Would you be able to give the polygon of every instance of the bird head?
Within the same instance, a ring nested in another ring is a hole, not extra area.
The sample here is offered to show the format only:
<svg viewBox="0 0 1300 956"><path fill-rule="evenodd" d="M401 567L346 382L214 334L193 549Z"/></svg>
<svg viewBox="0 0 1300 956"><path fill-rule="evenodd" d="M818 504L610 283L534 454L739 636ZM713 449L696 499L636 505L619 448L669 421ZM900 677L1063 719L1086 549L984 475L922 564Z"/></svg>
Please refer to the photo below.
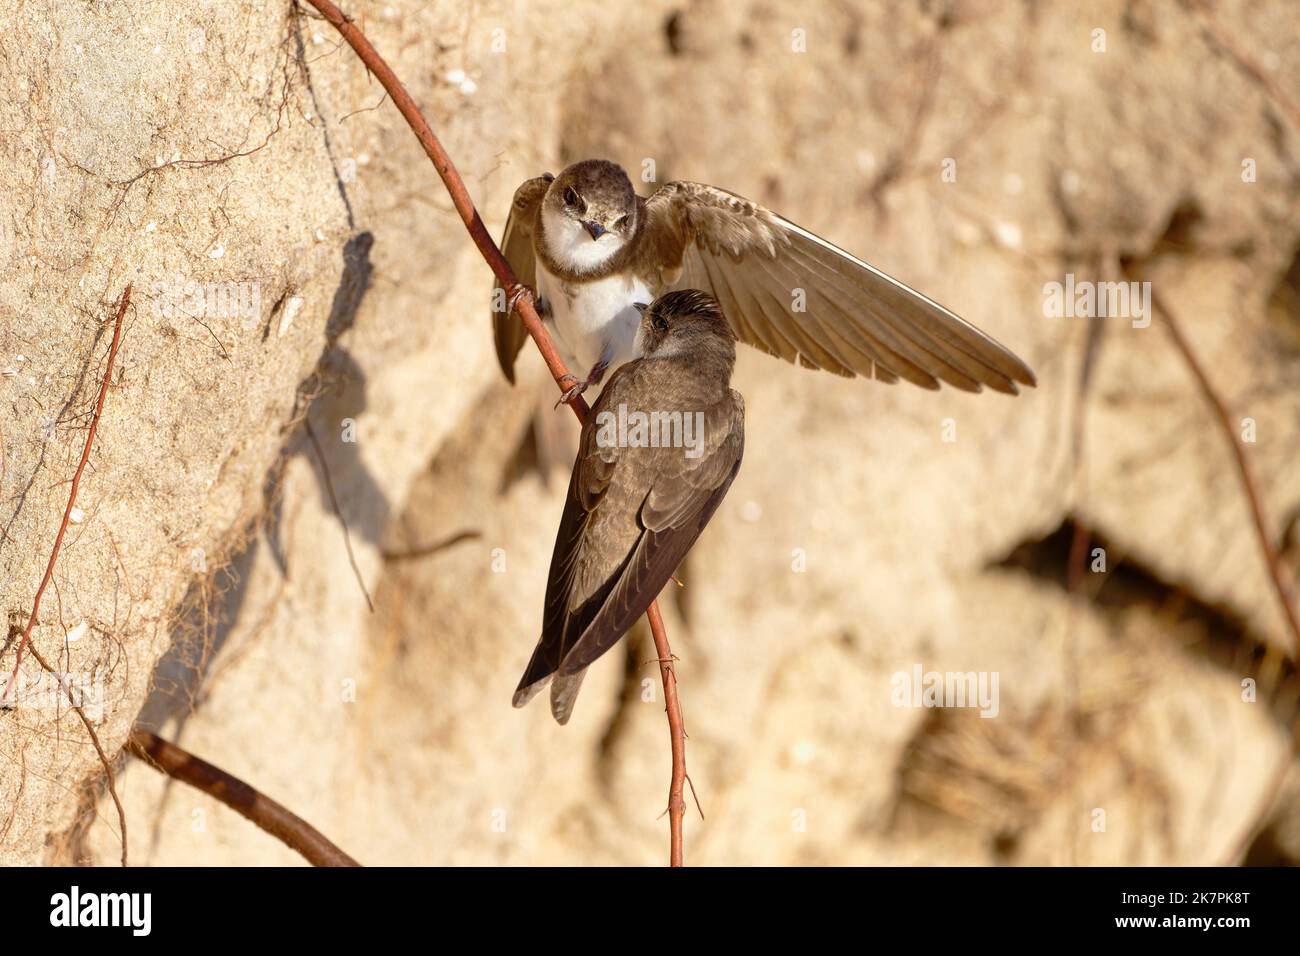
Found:
<svg viewBox="0 0 1300 956"><path fill-rule="evenodd" d="M706 292L690 289L665 293L648 305L638 302L635 307L642 314L636 340L637 355L661 358L682 354L704 359L716 359L730 372L735 360L735 335L725 318L717 301Z"/></svg>
<svg viewBox="0 0 1300 956"><path fill-rule="evenodd" d="M603 262L634 236L638 223L637 197L628 176L619 165L605 160L586 160L567 167L549 186L543 208L546 233L552 244L551 251L562 264L579 270Z"/></svg>

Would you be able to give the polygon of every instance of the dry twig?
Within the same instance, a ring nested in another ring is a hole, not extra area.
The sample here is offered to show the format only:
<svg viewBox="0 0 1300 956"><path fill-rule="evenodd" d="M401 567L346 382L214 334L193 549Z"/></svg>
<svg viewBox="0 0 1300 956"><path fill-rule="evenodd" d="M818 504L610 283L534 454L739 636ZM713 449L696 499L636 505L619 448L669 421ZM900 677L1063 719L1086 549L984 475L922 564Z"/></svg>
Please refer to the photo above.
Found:
<svg viewBox="0 0 1300 956"><path fill-rule="evenodd" d="M1290 632L1292 661L1300 659L1300 624L1277 549L1269 532L1253 471L1243 449L1227 405L1214 388L1184 335L1174 314L1153 288L1151 298L1155 307L1161 314L1172 339L1197 383L1204 398L1211 406L1232 451L1254 526L1261 554L1264 559L1272 586ZM1282 757L1272 775L1251 826L1245 830L1229 863L1237 863L1243 858L1260 827L1267 818L1284 786L1293 759L1296 725L1294 716L1291 725L1292 745Z"/></svg>
<svg viewBox="0 0 1300 956"><path fill-rule="evenodd" d="M121 296L115 320L113 336L106 359L103 377L79 462L72 479L70 493L43 577L36 592L28 621L18 644L14 665L4 692L3 702L6 707L11 704L24 651L29 646L32 632L38 618L42 598L52 579L55 566L70 521L81 479L86 467L103 410L115 360L120 344L125 314L129 306L132 288L129 283ZM107 785L119 815L122 867L127 865L127 825L124 809L116 791L114 772L95 730L66 683L60 681L74 709L83 722L106 773ZM32 646L30 651L45 670L57 677L52 669Z"/></svg>
<svg viewBox="0 0 1300 956"><path fill-rule="evenodd" d="M164 774L188 784L222 802L300 854L316 867L353 867L361 865L309 824L283 806L232 775L143 729L134 728L128 740L128 751Z"/></svg>
<svg viewBox="0 0 1300 956"><path fill-rule="evenodd" d="M335 492L328 465L321 446L308 418L304 417L303 424L307 436L313 448L320 467L324 485L336 515L339 519L343 534L345 547L354 576L365 599L370 612L374 614L375 608L372 599L354 555L351 543L350 532Z"/></svg>
<svg viewBox="0 0 1300 956"><path fill-rule="evenodd" d="M508 295L561 391L578 381L568 371L536 311L530 295L523 293L517 277L486 229L453 162L400 80L356 25L329 0L307 0L336 28L357 54L369 72L378 79L432 161L470 237ZM656 602L646 611L660 664L671 740L672 766L668 806L671 834L670 865L683 865L682 829L685 807L685 736L678 697L672 651ZM570 405L581 423L585 421L589 408L580 395Z"/></svg>
<svg viewBox="0 0 1300 956"><path fill-rule="evenodd" d="M1300 657L1300 624L1276 547L1269 532L1253 471L1243 449L1227 405L1215 390L1181 330L1180 324L1162 298L1152 288L1151 299L1155 307L1164 316L1165 325L1206 400L1211 406L1232 451L1252 518L1261 552L1268 570L1271 583L1291 635L1291 652L1293 660Z"/></svg>

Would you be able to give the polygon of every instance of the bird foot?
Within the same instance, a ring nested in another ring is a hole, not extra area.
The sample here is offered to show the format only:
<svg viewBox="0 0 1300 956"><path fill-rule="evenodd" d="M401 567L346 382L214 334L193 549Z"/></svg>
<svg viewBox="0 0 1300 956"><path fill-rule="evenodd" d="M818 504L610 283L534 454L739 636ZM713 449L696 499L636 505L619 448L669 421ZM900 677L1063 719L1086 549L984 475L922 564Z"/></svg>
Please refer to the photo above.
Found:
<svg viewBox="0 0 1300 956"><path fill-rule="evenodd" d="M535 289L527 284L519 283L510 294L507 301L507 312L515 311L519 302L525 299L533 305L540 317L545 310L544 302L539 298Z"/></svg>
<svg viewBox="0 0 1300 956"><path fill-rule="evenodd" d="M580 395L584 393L589 387L600 383L608 366L607 361L600 361L593 367L586 380L579 380L570 375L561 380L561 384L572 381L572 384L568 386L554 407L558 409L561 404L569 404Z"/></svg>
<svg viewBox="0 0 1300 956"><path fill-rule="evenodd" d="M562 385L567 382L573 383L566 388L561 397L555 404L554 408L558 409L562 405L567 405L572 403L576 398L584 393L591 383L589 381L579 380L570 375L561 380Z"/></svg>

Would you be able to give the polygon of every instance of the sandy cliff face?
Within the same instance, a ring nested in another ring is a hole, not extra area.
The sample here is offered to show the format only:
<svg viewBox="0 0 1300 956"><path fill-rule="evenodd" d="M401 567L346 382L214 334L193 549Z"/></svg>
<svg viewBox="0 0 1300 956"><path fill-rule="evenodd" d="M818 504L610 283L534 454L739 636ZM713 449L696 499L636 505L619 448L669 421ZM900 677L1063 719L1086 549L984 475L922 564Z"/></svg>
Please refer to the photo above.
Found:
<svg viewBox="0 0 1300 956"><path fill-rule="evenodd" d="M920 14L908 5L536 4L355 4L354 13L442 135L495 233L519 180L597 154L655 178L708 180L764 202L934 296L1012 347L1038 371L1040 388L1017 399L845 381L744 351L734 382L747 401L747 453L740 476L667 600L689 734L689 768L707 818L687 820L691 863L1214 863L1238 858L1259 820L1270 822L1254 852L1300 855L1286 812L1294 675L1264 651L1289 647L1225 443L1157 316L1102 319L1079 448L1072 435L1088 321L1045 313L1045 283L1145 279L1174 310L1250 441L1271 528L1295 576L1300 492L1297 126L1188 11L1159 16L1120 2L1079 11L969 2ZM665 857L668 747L650 642L640 633L593 669L571 725L558 729L540 705L514 712L508 699L533 645L565 476L538 472L534 438L551 385L533 354L516 389L499 380L487 325L489 278L406 125L328 25L278 4L28 3L8 8L0 44L0 599L11 623L24 624L60 518L103 362L112 303L130 281L135 303L73 527L34 639L65 671L102 679L101 741L115 755L136 719L279 798L365 863L650 863ZM118 820L81 722L64 709L26 707L0 717L0 861L114 863ZM221 806L132 760L117 764L134 863L294 863L296 856ZM1292 101L1300 99L1300 42L1282 2L1216 21ZM998 714L894 706L895 675L921 670L998 674ZM1088 601L1070 599L1066 567L1074 527L1091 525L1107 569L1082 576ZM335 503L375 611L357 584Z"/></svg>

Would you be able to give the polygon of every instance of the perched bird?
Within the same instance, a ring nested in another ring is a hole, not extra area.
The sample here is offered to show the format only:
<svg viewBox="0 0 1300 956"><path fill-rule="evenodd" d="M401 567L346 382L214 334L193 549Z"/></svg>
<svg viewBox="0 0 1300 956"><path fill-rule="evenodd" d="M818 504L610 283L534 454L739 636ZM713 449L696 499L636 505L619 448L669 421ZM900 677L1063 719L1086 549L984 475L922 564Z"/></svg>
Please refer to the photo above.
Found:
<svg viewBox="0 0 1300 956"><path fill-rule="evenodd" d="M515 194L501 246L521 283L534 292L541 314L567 363L578 373L591 369L566 395L566 401L602 379L604 372L636 357L635 340L639 317L633 306L673 289L698 288L716 297L737 339L792 362L849 376L861 375L892 383L901 378L932 390L944 382L967 391L993 390L1017 395L1017 383L1035 385L1034 373L1021 359L947 309L819 237L751 201L719 188L690 182L669 182L647 199L637 196L624 170L610 161L588 160L569 166L557 178L549 174L523 182ZM499 285L493 304L496 349L503 372L513 383L515 358L528 334Z"/></svg>
<svg viewBox="0 0 1300 956"><path fill-rule="evenodd" d="M551 679L551 711L558 723L567 723L587 667L620 639L657 597L721 502L738 471L743 451L744 399L729 386L735 360L734 336L716 301L705 292L686 290L667 293L648 306L637 304L636 352L642 357L616 369L591 410L582 432L549 572L541 637L512 700L520 708Z"/></svg>

